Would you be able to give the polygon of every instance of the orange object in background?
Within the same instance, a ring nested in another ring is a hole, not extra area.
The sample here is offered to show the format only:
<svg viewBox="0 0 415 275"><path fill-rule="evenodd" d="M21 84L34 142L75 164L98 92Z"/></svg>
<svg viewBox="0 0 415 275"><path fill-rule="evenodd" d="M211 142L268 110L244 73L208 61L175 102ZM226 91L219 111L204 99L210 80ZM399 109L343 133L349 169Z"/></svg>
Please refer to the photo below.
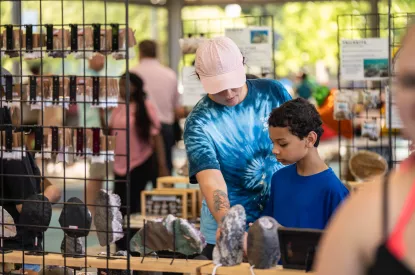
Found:
<svg viewBox="0 0 415 275"><path fill-rule="evenodd" d="M334 93L335 89L331 89L330 93L323 104L319 107L317 109L321 117L323 122L326 126L330 128L338 134L339 125L339 121L335 120L333 116L334 106ZM344 121L340 121L341 127L341 135L344 137L349 139L353 137L353 131L352 124L351 120L342 120Z"/></svg>

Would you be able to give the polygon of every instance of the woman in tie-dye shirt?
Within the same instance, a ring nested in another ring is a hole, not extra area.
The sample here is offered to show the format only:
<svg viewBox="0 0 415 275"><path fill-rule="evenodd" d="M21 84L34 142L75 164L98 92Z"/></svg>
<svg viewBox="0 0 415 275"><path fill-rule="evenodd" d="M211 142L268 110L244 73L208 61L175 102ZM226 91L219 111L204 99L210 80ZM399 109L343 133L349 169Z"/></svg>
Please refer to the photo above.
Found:
<svg viewBox="0 0 415 275"><path fill-rule="evenodd" d="M279 81L268 79L247 80L245 74L243 55L231 38L221 37L207 41L198 48L195 62L196 72L204 88L208 95L201 99L186 120L184 138L189 164L189 175L193 183L199 183L204 198L201 217L201 231L205 236L208 244L203 254L211 259L213 248L216 242L218 222L222 220L230 207L236 204L240 204L244 206L247 216L247 224L255 221L260 215L269 197L271 176L282 166L272 155L272 145L269 138L267 121L272 109L292 98Z"/></svg>

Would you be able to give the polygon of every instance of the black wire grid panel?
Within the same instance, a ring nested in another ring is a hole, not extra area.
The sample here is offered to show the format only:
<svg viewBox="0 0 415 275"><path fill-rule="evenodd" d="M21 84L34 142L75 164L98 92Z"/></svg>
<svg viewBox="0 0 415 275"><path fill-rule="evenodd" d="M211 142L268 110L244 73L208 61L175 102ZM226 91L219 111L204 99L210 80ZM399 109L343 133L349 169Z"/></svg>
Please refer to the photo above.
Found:
<svg viewBox="0 0 415 275"><path fill-rule="evenodd" d="M370 90L378 95L379 101L376 107L370 109L360 110L358 114L354 113L352 117L353 132L350 140L344 139L341 134L345 131L342 127L340 122L338 127L339 137L340 172L340 177L345 180L353 180L348 167L351 155L359 150L366 150L375 152L383 156L388 163L389 168L393 168L409 155L409 142L402 137L402 131L391 128L391 114L393 98L393 91L387 97L387 89L393 89L390 87L391 79L390 72L388 77L382 80L373 81L366 80L346 81L341 79L341 59L340 44L342 39L384 38L388 39L390 67L393 59L393 49L399 45L395 42L403 33L408 23L407 19L411 15L365 14L350 14L338 16L338 43L339 47L338 60L338 87L339 93L345 90L351 90L356 93L362 90ZM379 129L379 137L374 139L362 137L362 128L368 121L376 121L377 128Z"/></svg>
<svg viewBox="0 0 415 275"><path fill-rule="evenodd" d="M197 19L193 20L182 20L182 33L184 38L190 38L188 37L199 38L199 37L206 38L212 38L225 35L225 30L232 28L259 27L268 27L271 29L272 47L272 67L270 72L261 71L260 75L266 77L264 76L276 78L275 71L276 64L274 51L276 43L274 36L274 17L271 15L264 15L262 16L245 16L234 18ZM195 59L195 54L183 54L182 62L182 66L191 66ZM247 73L259 74L258 68L251 68L246 66Z"/></svg>
<svg viewBox="0 0 415 275"><path fill-rule="evenodd" d="M120 22L107 22L107 1L101 1L104 7L103 19L93 24L86 24L87 9L85 4L89 1L82 0L82 10L77 11L82 15L82 19L70 23L65 12L64 4L72 0L63 0L53 1L53 4L60 3L60 9L54 10L53 21L44 20L44 7L52 2L45 0L20 1L4 0L0 5L0 14L3 3L13 3L15 16L10 23L0 19L0 28L2 35L0 62L11 58L14 62L11 78L1 70L0 77L2 85L0 107L12 106L12 118L1 122L0 128L1 138L0 147L2 165L0 170L1 188L1 205L4 211L11 204L24 204L30 201L26 199L18 201L3 196L8 188L7 184L12 184L13 178L36 178L43 182L47 181L62 184L62 202L55 203L53 209L59 209L72 204L67 202L71 186L74 182L83 183L85 195L87 182L94 179L87 178L87 155L91 156L109 158L112 139L105 135L110 115L105 111L105 126L98 128L86 127L88 118L84 117L84 127L68 126L65 115L68 107L76 105L82 106L85 115L89 104L99 104L103 110L115 105L126 104L127 125L129 125L129 102L130 98L129 83L129 50L125 45L130 45L129 35L125 35L123 40L120 39L122 29L129 30L129 1L125 0L118 3L124 7ZM88 60L83 58L83 70L74 75L65 73L65 60L76 54L88 55L97 52L103 53L105 58L105 75L98 77L94 76L89 79L86 71ZM118 101L118 93L110 100L110 83L114 78L117 90L119 77L108 74L108 62L113 53L123 54L119 66L125 66L126 76L126 95L125 102ZM46 254L54 254L58 252L45 250L49 241L45 236L45 230L53 230L94 231L83 228L64 228L60 226L21 224L16 220L17 232L39 228L42 235L41 250L35 253L21 248L10 248L10 250L24 250L21 264L24 269L26 252L43 257L44 268ZM29 154L36 155L41 176L37 176L23 172L17 175L4 170L5 164L13 154L14 161L21 161ZM22 24L22 6L26 2L37 3L39 16L37 25ZM85 165L84 177L75 177L67 172L68 165L65 160L69 156L80 156ZM36 59L40 62L40 73L35 77L22 73L27 53L37 53ZM40 110L40 120L37 125L23 125L25 104L36 105ZM47 155L52 156L53 162L59 154L63 165L63 175L46 177ZM45 125L44 109L52 106L61 110L63 122L59 125ZM62 59L61 73L57 75L46 75L43 65L46 59ZM93 39L91 47L86 46L86 38L79 44L78 31L91 26ZM104 188L108 191L111 180L109 162L104 160L105 170ZM118 129L126 132L126 167L128 172L130 165L129 150L129 128ZM87 256L99 256L88 252L88 238L84 238L85 246L85 253L80 253L79 257L85 257L85 269L87 266ZM102 248L107 254L101 258L108 262L111 256L109 244ZM120 206L126 209L126 215L130 215L130 198L126 195L126 204ZM130 240L130 222L127 218L125 235ZM77 149L72 151L61 150L67 145L67 141ZM35 146L31 147L24 142L34 136ZM130 180L127 173L127 180L119 183L127 185L127 195L130 189ZM2 249L2 262L5 262L6 248ZM92 141L88 141L87 131L92 131ZM130 270L130 254L127 258L127 270ZM44 148L51 136L49 151ZM87 151L87 142L92 142L91 151ZM84 216L88 217L88 208L84 207ZM7 225L3 221L1 231L4 232ZM107 225L106 234L112 234ZM77 198L85 203L86 197ZM21 190L27 199L28 192ZM46 203L42 203L42 208L47 209ZM63 220L66 220L65 211L63 211ZM66 241L63 248L66 252ZM10 180L6 184L6 177ZM129 242L126 243L129 251ZM56 54L51 58L51 53ZM46 90L50 93L47 97ZM93 206L94 202L87 205ZM33 31L36 26L37 32ZM50 80L49 85L46 79ZM107 203L106 208L110 207Z"/></svg>

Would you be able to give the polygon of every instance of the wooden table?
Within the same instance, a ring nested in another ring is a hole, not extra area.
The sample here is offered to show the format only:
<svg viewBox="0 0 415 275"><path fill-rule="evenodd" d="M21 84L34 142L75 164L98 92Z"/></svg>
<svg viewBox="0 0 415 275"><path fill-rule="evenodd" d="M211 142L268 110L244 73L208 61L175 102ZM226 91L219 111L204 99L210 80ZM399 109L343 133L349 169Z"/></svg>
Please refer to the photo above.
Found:
<svg viewBox="0 0 415 275"><path fill-rule="evenodd" d="M15 251L4 255L0 255L0 262L11 263L23 263L23 256L25 264L52 265L85 268L106 268L123 270L127 270L127 262L126 257L115 257L119 259L108 260L104 258L99 259L99 258L91 256L84 258L72 258L68 257L64 258L61 254L48 254L44 256L37 256L23 255L23 252L19 251ZM175 259L172 265L170 265L172 259L162 258L157 259L155 258L145 258L143 263L141 263L142 257L130 257L130 270L141 271L166 272L200 274L200 267L211 264L211 261L195 260Z"/></svg>
<svg viewBox="0 0 415 275"><path fill-rule="evenodd" d="M237 266L227 267L218 267L216 270L216 274L221 275L242 275L244 274L251 275L250 267L248 263L243 263ZM284 274L291 275L302 275L306 274L305 271L301 270L284 269L280 266L274 267L276 268L266 270L254 269L254 273L257 275L286 275ZM210 264L201 267L200 273L203 275L212 274L213 270L214 270L215 266L214 264Z"/></svg>

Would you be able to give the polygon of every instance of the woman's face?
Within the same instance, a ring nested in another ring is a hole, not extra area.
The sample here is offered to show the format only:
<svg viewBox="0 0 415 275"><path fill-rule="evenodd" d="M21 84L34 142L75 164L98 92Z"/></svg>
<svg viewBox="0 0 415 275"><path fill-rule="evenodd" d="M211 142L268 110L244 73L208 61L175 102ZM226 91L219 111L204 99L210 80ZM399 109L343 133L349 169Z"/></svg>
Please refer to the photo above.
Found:
<svg viewBox="0 0 415 275"><path fill-rule="evenodd" d="M241 102L243 101L244 97L243 92L243 88L245 87L238 87L240 88L228 89L220 92L216 94L210 94L209 97L214 101L219 104L227 106L235 106Z"/></svg>
<svg viewBox="0 0 415 275"><path fill-rule="evenodd" d="M404 131L408 138L415 142L415 25L408 33L395 65L396 66L393 90L396 91L396 102L400 116L405 127Z"/></svg>

